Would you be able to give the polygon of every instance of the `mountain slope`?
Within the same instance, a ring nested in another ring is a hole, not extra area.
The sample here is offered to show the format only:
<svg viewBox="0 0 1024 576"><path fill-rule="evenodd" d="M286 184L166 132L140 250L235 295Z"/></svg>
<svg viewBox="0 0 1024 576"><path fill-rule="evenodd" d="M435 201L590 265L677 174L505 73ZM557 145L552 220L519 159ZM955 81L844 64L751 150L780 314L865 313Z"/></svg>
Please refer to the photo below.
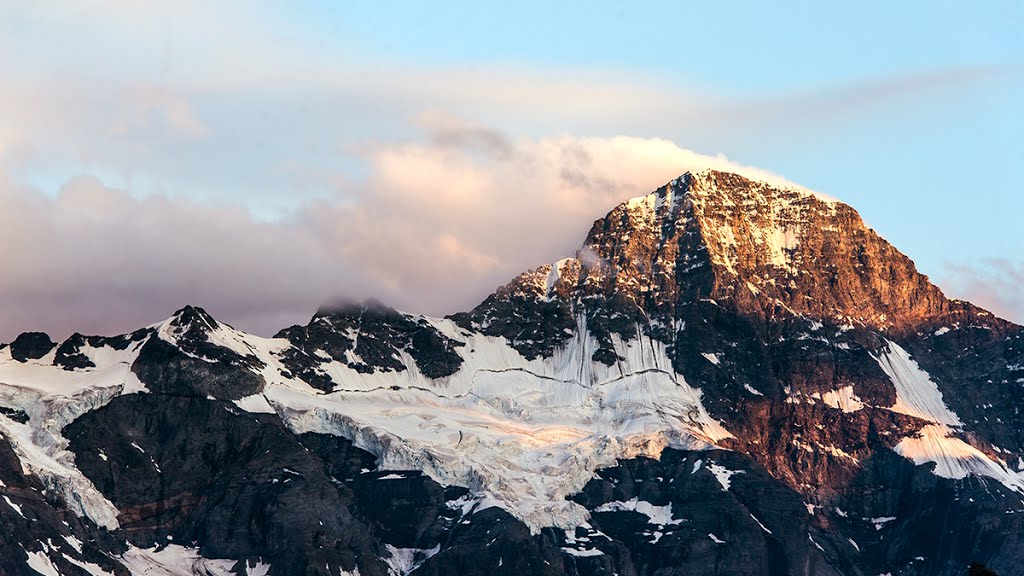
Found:
<svg viewBox="0 0 1024 576"><path fill-rule="evenodd" d="M58 345L42 334L26 334L0 350L0 436L22 467L4 467L0 520L18 525L0 555L24 559L3 569L33 575L45 561L58 573L278 574L844 574L962 575L970 562L983 562L1003 575L1024 572L1024 543L1017 519L1024 512L1023 329L965 302L948 299L903 255L865 225L852 208L801 189L782 189L719 171L687 174L648 195L624 202L594 224L577 256L523 273L468 312L442 319L403 314L373 302L319 311L307 325L288 327L270 339L242 333L189 306L167 320L117 338L75 336ZM93 546L88 557L55 542L72 528ZM32 503L47 509L29 530L15 512ZM44 486L40 499L12 486ZM72 514L71 528L56 518Z"/></svg>

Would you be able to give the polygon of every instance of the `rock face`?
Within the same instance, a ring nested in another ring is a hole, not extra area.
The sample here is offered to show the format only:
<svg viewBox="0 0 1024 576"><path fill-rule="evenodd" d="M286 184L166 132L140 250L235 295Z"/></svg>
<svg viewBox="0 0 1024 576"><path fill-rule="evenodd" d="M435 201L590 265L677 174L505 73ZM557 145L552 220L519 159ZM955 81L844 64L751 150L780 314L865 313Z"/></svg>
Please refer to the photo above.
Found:
<svg viewBox="0 0 1024 576"><path fill-rule="evenodd" d="M0 573L7 575L25 575L46 574L46 567L53 567L54 573L87 576L91 574L104 573L126 576L130 573L114 558L125 551L123 544L113 535L74 515L64 506L64 502L50 494L35 476L23 474L21 463L13 449L9 438L0 435L0 552Z"/></svg>
<svg viewBox="0 0 1024 576"><path fill-rule="evenodd" d="M364 304L350 305L319 311L308 326L293 326L278 333L277 337L287 339L293 345L285 352L284 361L289 370L312 386L329 392L333 387L331 378L317 370L318 353L325 355L326 359L342 363L361 374L407 370L407 364L402 357L403 353L411 356L420 372L429 378L439 378L451 375L461 366L462 358L453 350L462 343L446 338L424 320L415 321L373 300Z"/></svg>
<svg viewBox="0 0 1024 576"><path fill-rule="evenodd" d="M54 348L55 344L46 333L39 332L27 332L19 335L15 340L10 343L10 351L12 358L20 362L25 362L31 359L38 359L43 357Z"/></svg>
<svg viewBox="0 0 1024 576"><path fill-rule="evenodd" d="M353 517L352 491L345 487L366 466L373 467L374 458L339 437L330 446L317 445L333 459L330 467L271 415L242 416L220 401L185 396L163 397L145 393L118 397L109 404L78 419L64 430L79 467L120 510L119 522L131 544L145 549L169 542L202 542L205 553L213 557L290 566L293 573L310 573L326 567L334 572L355 570L356 558L372 559L388 555L370 536L369 526ZM387 574L385 563L364 561L361 573Z"/></svg>
<svg viewBox="0 0 1024 576"><path fill-rule="evenodd" d="M293 326L268 339L239 332L196 307L185 307L163 322L119 337L74 336L59 344L28 332L0 352L0 574L496 575L944 575L1024 574L1024 329L968 303L949 299L889 243L865 226L853 208L802 189L782 188L717 171L684 175L652 193L623 203L594 224L576 256L524 272L472 310L442 319L403 314L375 302L321 309L306 326Z"/></svg>

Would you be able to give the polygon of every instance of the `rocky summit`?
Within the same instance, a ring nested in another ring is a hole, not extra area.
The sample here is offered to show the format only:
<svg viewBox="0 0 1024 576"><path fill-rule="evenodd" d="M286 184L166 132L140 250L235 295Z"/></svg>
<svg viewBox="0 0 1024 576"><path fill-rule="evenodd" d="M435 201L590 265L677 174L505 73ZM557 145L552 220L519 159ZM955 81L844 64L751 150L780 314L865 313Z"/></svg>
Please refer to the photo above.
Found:
<svg viewBox="0 0 1024 576"><path fill-rule="evenodd" d="M246 334L189 305L162 322L114 337L76 335L58 344L42 333L26 333L0 348L0 575L393 576L414 575L945 576L1024 574L1024 329L965 301L949 299L849 206L796 187L781 187L721 171L687 173L646 196L625 201L595 223L575 256L524 272L469 311L441 319L402 313L376 302L321 309L307 325L284 328L272 339Z"/></svg>

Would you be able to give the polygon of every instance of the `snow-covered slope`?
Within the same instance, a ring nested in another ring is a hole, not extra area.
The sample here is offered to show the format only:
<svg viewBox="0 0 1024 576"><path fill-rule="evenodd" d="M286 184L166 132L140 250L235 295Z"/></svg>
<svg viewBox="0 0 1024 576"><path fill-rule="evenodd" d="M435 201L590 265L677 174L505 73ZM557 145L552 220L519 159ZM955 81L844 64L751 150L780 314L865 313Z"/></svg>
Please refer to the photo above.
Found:
<svg viewBox="0 0 1024 576"><path fill-rule="evenodd" d="M581 489L597 468L613 465L617 459L643 455L657 457L665 446L696 448L710 446L730 433L701 406L700 393L672 369L664 344L647 339L619 343L617 349L623 360L610 367L588 360L597 345L584 328L552 358L527 361L501 338L465 333L449 320L427 320L444 334L466 342L459 350L465 361L459 372L439 382L420 375L409 357L407 371L364 375L335 362L324 367L338 384L336 392L320 394L291 380L272 381L263 394L294 430L327 432L353 438L357 445L381 456L386 468L421 469L442 484L471 486L481 499L481 506L499 505L537 529L546 526L576 527L586 520L585 510L565 498Z"/></svg>
<svg viewBox="0 0 1024 576"><path fill-rule="evenodd" d="M597 346L584 325L553 358L527 360L503 339L468 333L449 320L419 317L447 336L465 343L458 350L465 363L454 375L437 381L421 374L411 356L403 355L404 370L364 374L326 357L321 367L334 381L334 391L325 394L291 375L280 359L289 342L246 334L221 323L197 327L203 341L240 357L256 358L249 369L266 380L262 392L235 401L241 409L253 412L277 412L296 433L313 431L345 436L381 458L385 468L422 470L442 484L471 486L482 507L499 505L539 530L543 526L575 527L587 519L585 510L565 498L581 489L598 468L614 465L617 459L642 455L657 457L664 447L697 448L712 446L730 433L701 406L700 393L674 371L664 344L647 338L615 344L622 360L610 367L589 360ZM116 354L86 349L96 368L67 371L45 365L52 355L24 365L0 355L0 393L7 393L4 405L25 407L31 416L28 425L0 417L0 424L32 471L67 489L69 495L86 499L81 509L100 525L116 527L116 512L74 468L59 431L73 418L119 394L147 392L129 368L142 343ZM192 325L181 326L180 314L152 327L154 337L175 345ZM216 362L194 351L194 340L184 347L187 355L206 362Z"/></svg>
<svg viewBox="0 0 1024 576"><path fill-rule="evenodd" d="M0 350L0 406L15 407L27 416L27 423L0 413L0 431L9 441L21 460L25 472L38 476L48 488L57 491L76 514L87 516L99 525L109 528L117 528L117 510L75 466L73 454L67 451L67 440L60 434L64 426L86 412L101 406L117 395L141 391L146 389L130 370L137 351L136 345L120 352L108 347L95 348L87 346L82 350L98 367L68 371L53 366L54 351L40 359L22 363L11 358L10 347Z"/></svg>
<svg viewBox="0 0 1024 576"><path fill-rule="evenodd" d="M877 362L896 387L897 401L890 409L930 422L914 435L903 439L893 448L896 452L918 464L935 463L934 474L947 478L960 479L973 475L993 478L1013 490L1024 494L1024 472L1012 470L1005 462L986 454L956 435L963 430L963 422L945 403L937 386L910 356L907 351L890 340L887 344L888 350L876 357Z"/></svg>

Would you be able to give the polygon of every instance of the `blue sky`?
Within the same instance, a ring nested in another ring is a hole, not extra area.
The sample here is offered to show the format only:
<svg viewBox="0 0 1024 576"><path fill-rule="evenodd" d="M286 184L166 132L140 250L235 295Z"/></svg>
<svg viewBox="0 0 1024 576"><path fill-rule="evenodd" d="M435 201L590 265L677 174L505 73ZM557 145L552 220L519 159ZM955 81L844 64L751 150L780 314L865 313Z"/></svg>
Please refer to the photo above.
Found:
<svg viewBox="0 0 1024 576"><path fill-rule="evenodd" d="M590 222L621 198L637 195L689 166L690 150L766 170L849 203L951 295L974 299L1017 321L1024 320L1021 218L1024 196L1017 192L1024 126L1024 8L1013 2L810 3L697 2L433 2L71 2L0 3L0 64L6 79L0 95L0 182L27 209L47 210L49 215L24 215L47 240L35 252L3 264L19 276L0 315L8 333L35 321L60 331L69 318L100 331L132 328L131 322L156 319L187 298L257 331L307 314L324 298L375 294L413 311L443 313L470 306L510 273L571 252ZM261 237L310 255L293 275L245 298L231 297L260 280L267 264L249 234ZM536 165L554 167L583 153L598 188L565 189ZM210 228L194 235L218 242L221 261L200 249L183 253L177 236L198 225ZM89 239L89 251L56 270L38 265L65 257L71 227ZM536 225L540 240L523 242L505 215L547 213ZM134 233L138 252L121 249L115 217L150 223ZM36 286L45 280L69 287L41 297ZM420 300L406 295L429 274ZM49 320L39 310L67 301ZM192 277L195 258L207 273ZM231 278L216 270L235 262Z"/></svg>

